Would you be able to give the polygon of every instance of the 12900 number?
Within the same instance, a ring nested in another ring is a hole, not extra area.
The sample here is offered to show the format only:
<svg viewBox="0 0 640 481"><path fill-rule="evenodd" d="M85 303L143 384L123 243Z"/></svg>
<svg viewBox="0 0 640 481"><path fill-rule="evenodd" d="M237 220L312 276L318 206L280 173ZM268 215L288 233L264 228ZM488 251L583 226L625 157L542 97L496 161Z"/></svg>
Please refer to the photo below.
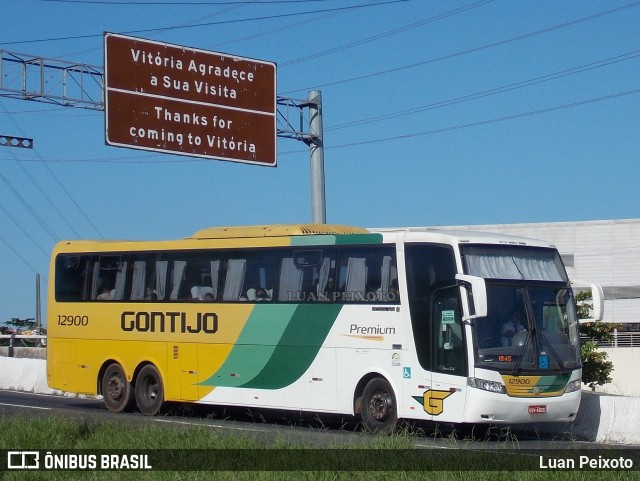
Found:
<svg viewBox="0 0 640 481"><path fill-rule="evenodd" d="M89 322L88 316L76 316L58 315L58 325L65 326L87 326Z"/></svg>
<svg viewBox="0 0 640 481"><path fill-rule="evenodd" d="M527 385L531 384L531 379L523 378L510 378L509 380L509 384Z"/></svg>

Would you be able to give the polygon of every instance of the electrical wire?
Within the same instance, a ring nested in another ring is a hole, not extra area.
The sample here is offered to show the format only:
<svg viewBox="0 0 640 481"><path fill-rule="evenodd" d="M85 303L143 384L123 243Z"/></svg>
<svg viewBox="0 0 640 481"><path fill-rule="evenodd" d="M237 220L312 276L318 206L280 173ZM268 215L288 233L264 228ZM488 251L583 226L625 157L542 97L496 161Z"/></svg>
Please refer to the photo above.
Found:
<svg viewBox="0 0 640 481"><path fill-rule="evenodd" d="M44 249L26 229L20 222L5 206L0 203L0 209L22 233L26 236L43 255L47 258L50 256L46 249Z"/></svg>
<svg viewBox="0 0 640 481"><path fill-rule="evenodd" d="M576 67L514 83L509 84L434 103L394 112L358 120L323 128L325 132L358 126L366 124L390 120L400 117L434 109L445 107L470 101L519 89L558 79L625 61L640 57L640 50L636 50L628 53L593 62Z"/></svg>
<svg viewBox="0 0 640 481"><path fill-rule="evenodd" d="M16 249L0 234L0 241L1 241L24 263L34 272L32 273L38 274L38 272L32 264Z"/></svg>
<svg viewBox="0 0 640 481"><path fill-rule="evenodd" d="M640 93L640 88L594 98L588 99L537 110L520 113L489 119L457 125L451 126L413 133L349 143L336 145L329 145L325 144L325 150L333 150L364 145L368 145L413 138L480 126L512 120L576 107L617 98L629 95ZM302 150L278 153L284 155L303 152Z"/></svg>
<svg viewBox="0 0 640 481"><path fill-rule="evenodd" d="M82 237L69 221L56 204L38 184L35 180L15 157L15 161L23 172L31 182L32 184L71 230L73 231L77 238ZM63 191L67 197L74 205L85 219L102 239L103 237L101 232L89 217L50 167L44 162L42 162L49 174ZM15 119L6 109L3 103L0 103L2 109L22 136L27 137ZM35 154L39 157L38 151L34 149Z"/></svg>
<svg viewBox="0 0 640 481"><path fill-rule="evenodd" d="M55 242L59 241L59 237L48 223L37 213L33 207L25 198L11 183L4 174L0 173L0 178L28 212L34 217L38 223L49 236Z"/></svg>
<svg viewBox="0 0 640 481"><path fill-rule="evenodd" d="M174 26L145 29L132 30L118 33L125 34L137 34L163 31L167 31L223 25L235 24L248 22L269 20L321 13L353 10L408 2L413 0L385 0L387 1L376 3L372 2L350 6L308 11L264 16L230 20L211 22L180 26ZM7 45L24 44L85 39L103 37L103 34L88 34L63 37L57 37L41 39L23 40L4 42L0 41L0 44Z"/></svg>
<svg viewBox="0 0 640 481"><path fill-rule="evenodd" d="M112 0L40 0L49 3L62 3L85 4L100 4L114 6L183 6L187 5L192 6L209 6L232 5L247 5L251 4L255 5L290 4L313 3L331 1L333 0L266 0L262 1L258 0L239 0L217 1L159 1L155 0L145 1L133 1L119 2Z"/></svg>
<svg viewBox="0 0 640 481"><path fill-rule="evenodd" d="M338 80L299 89L290 90L280 94L288 94L302 91L317 90L326 87L340 85L389 74L422 66L450 59L504 45L561 29L589 21L609 15L621 12L628 9L640 6L640 0L626 5L574 20L502 40L477 47L475 47L434 58L424 60L410 64L349 78Z"/></svg>
<svg viewBox="0 0 640 481"><path fill-rule="evenodd" d="M412 29L450 17L485 5L495 0L481 0L474 3L461 7L433 16L428 17L422 20L366 38L309 55L290 61L277 63L279 67L285 67L303 62L341 51L395 35L406 31Z"/></svg>

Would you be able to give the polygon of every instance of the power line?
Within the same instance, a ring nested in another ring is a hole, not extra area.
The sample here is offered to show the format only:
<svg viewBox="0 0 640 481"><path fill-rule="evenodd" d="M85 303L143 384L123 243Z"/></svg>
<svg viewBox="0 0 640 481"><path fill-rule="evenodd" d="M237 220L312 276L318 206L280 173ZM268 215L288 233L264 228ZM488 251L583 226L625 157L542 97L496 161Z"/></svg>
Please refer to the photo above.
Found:
<svg viewBox="0 0 640 481"><path fill-rule="evenodd" d="M51 238L55 243L60 239L49 224L35 211L33 207L15 187L11 183L4 175L5 174L0 173L0 178L14 195L31 215L33 216L43 229Z"/></svg>
<svg viewBox="0 0 640 481"><path fill-rule="evenodd" d="M312 23L339 15L346 12L330 12L328 14L283 26L258 33L224 41L213 45L217 47L237 43L243 41L250 40L272 34L273 33L277 33Z"/></svg>
<svg viewBox="0 0 640 481"><path fill-rule="evenodd" d="M584 65L537 77L458 97L404 110L348 122L324 128L325 132L358 126L371 123L389 120L399 117L458 104L485 97L499 94L518 89L550 81L618 63L624 61L640 57L640 50L636 50L628 53L589 63Z"/></svg>
<svg viewBox="0 0 640 481"><path fill-rule="evenodd" d="M20 222L20 221L13 216L10 211L6 208L0 203L0 208L4 213L23 234L29 239L44 256L48 258L49 254L46 249L43 248L33 237Z"/></svg>
<svg viewBox="0 0 640 481"><path fill-rule="evenodd" d="M589 104L613 99L629 95L640 93L640 88L604 96L542 109L474 122L408 134L370 140L337 145L333 146L325 145L325 150L334 149L373 144L412 138L446 132L480 126L542 114ZM289 154L294 152L286 152L279 155Z"/></svg>
<svg viewBox="0 0 640 481"><path fill-rule="evenodd" d="M81 237L77 230L73 226L62 212L35 180L18 160L14 156L14 161L18 164L20 168L27 177L42 196L48 202L52 209L56 212L69 228L73 231L77 238ZM91 225L101 238L103 237L100 231L87 215L68 190L49 166L44 162L42 162L49 173L49 174L63 191L67 197L75 206L88 223ZM14 118L6 109L4 104L0 103L0 105L11 121L19 132L22 132L22 130ZM36 155L39 157L39 152L35 150Z"/></svg>
<svg viewBox="0 0 640 481"><path fill-rule="evenodd" d="M248 18L204 23L189 25L163 27L159 28L133 30L118 33L127 34L137 34L161 31L165 31L221 25L234 24L248 22L269 20L321 13L353 10L408 2L413 0L389 0L376 3L372 2L345 7L338 7L334 8L282 14ZM0 44L9 45L48 42L70 40L74 40L103 37L103 34L89 34L85 35L80 35L41 39L4 42L0 42Z"/></svg>
<svg viewBox="0 0 640 481"><path fill-rule="evenodd" d="M195 6L208 6L256 4L260 5L283 4L292 4L311 3L331 1L333 0L255 0L201 1L152 1L133 1L119 2L112 0L40 0L44 2L55 3L89 4L99 4L115 6L130 6L134 5L139 6L182 6L186 5Z"/></svg>
<svg viewBox="0 0 640 481"><path fill-rule="evenodd" d="M425 19L385 32L353 42L293 60L286 62L279 63L278 66L283 67L303 62L358 46L377 40L398 34L408 30L444 19L473 9L485 5L495 0L481 0L474 3L458 8L446 12L438 15L429 17Z"/></svg>
<svg viewBox="0 0 640 481"><path fill-rule="evenodd" d="M430 59L406 65L372 73L326 83L304 88L287 91L281 94L289 94L301 91L313 90L320 89L325 87L339 85L397 72L461 56L504 45L554 31L581 23L636 7L640 5L640 0L630 4L567 22L495 42Z"/></svg>
<svg viewBox="0 0 640 481"><path fill-rule="evenodd" d="M36 274L38 274L38 272L32 264L16 249L1 235L0 236L0 241L1 241L19 258Z"/></svg>
<svg viewBox="0 0 640 481"><path fill-rule="evenodd" d="M25 167L12 155L15 162L19 167L23 173L40 194L48 203L50 207L54 210L72 231L73 231L77 238L81 238L77 231L44 190L43 190L35 179ZM11 114L5 108L4 104L0 103L0 105L13 124L20 130L19 126Z"/></svg>
<svg viewBox="0 0 640 481"><path fill-rule="evenodd" d="M179 27L183 26L187 26L194 22L198 21L202 21L203 19L215 17L222 15L231 11L239 9L244 8L245 5L236 5L213 13L208 15L198 17L198 18L184 22L178 25ZM74 52L59 56L60 59L70 57L79 54L101 50L103 49L103 46L99 46L101 47L92 48ZM162 33L161 30L156 33Z"/></svg>

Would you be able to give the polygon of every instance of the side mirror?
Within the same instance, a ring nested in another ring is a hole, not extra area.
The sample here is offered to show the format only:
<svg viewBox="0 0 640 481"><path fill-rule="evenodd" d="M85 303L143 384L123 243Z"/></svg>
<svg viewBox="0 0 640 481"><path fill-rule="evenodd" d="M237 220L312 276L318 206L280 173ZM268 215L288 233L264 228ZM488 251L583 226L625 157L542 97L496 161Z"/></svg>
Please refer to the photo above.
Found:
<svg viewBox="0 0 640 481"><path fill-rule="evenodd" d="M585 322L602 321L604 313L604 299L603 290L601 286L597 284L591 284L592 305L592 309L593 314L592 318L578 320L581 322Z"/></svg>
<svg viewBox="0 0 640 481"><path fill-rule="evenodd" d="M592 307L593 317L586 319L580 319L579 322L587 322L602 321L604 314L604 296L602 287L598 284L591 283L591 284L578 281L572 281L572 286L580 287L581 286L589 286L591 290L592 302Z"/></svg>
<svg viewBox="0 0 640 481"><path fill-rule="evenodd" d="M601 286L597 284L592 284L591 286L593 306L593 317L595 321L602 321L604 314L604 297L603 290Z"/></svg>
<svg viewBox="0 0 640 481"><path fill-rule="evenodd" d="M462 320L465 321L475 318L487 316L488 309L487 300L486 286L484 278L461 274L457 274L456 279L471 295L467 297L473 302L473 314L469 316L465 316Z"/></svg>

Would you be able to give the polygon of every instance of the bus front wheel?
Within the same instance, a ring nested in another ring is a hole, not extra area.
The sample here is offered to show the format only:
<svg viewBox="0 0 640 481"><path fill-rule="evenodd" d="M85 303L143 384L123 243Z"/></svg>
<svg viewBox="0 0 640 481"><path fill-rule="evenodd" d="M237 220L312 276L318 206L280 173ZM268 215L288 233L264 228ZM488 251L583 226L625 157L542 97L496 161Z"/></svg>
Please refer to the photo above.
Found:
<svg viewBox="0 0 640 481"><path fill-rule="evenodd" d="M127 380L124 370L120 364L112 363L106 369L102 378L101 391L105 404L110 411L115 412L120 412L128 410L133 406L133 390L131 385Z"/></svg>
<svg viewBox="0 0 640 481"><path fill-rule="evenodd" d="M371 433L390 432L394 430L397 424L397 409L395 396L392 387L386 379L382 378L372 378L365 386L362 395L361 413L360 414L363 425Z"/></svg>
<svg viewBox="0 0 640 481"><path fill-rule="evenodd" d="M161 409L164 403L164 392L162 380L159 372L155 366L151 364L147 364L142 368L137 377L135 384L135 396L138 409L143 414L152 416L158 413Z"/></svg>

